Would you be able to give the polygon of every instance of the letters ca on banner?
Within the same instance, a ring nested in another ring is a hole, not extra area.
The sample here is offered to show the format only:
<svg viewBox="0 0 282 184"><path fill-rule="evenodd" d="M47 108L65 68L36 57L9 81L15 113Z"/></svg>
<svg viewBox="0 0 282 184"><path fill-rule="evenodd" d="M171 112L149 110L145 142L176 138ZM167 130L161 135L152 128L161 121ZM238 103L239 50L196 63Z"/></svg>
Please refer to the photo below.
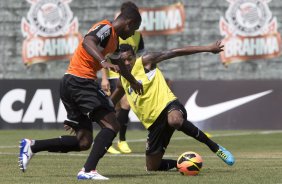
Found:
<svg viewBox="0 0 282 184"><path fill-rule="evenodd" d="M22 34L26 38L23 42L22 55L24 64L29 65L42 62L58 60L65 60L70 58L82 38L80 33L78 31L79 26L77 18L72 16L73 14L68 4L73 0L25 0L32 5L27 15L27 18L22 18L21 25Z"/></svg>
<svg viewBox="0 0 282 184"><path fill-rule="evenodd" d="M227 0L230 4L228 9L225 14L225 18L221 17L219 25L221 35L224 36L223 42L225 46L224 52L221 53L221 59L224 65L231 63L259 59L271 58L279 56L281 52L281 37L277 29L277 20L275 16L274 18L267 4L272 0Z"/></svg>
<svg viewBox="0 0 282 184"><path fill-rule="evenodd" d="M144 35L161 35L174 34L180 32L184 30L185 17L184 6L182 3L177 3L172 5L159 7L157 8L139 8L142 18L142 22L139 29L142 33Z"/></svg>

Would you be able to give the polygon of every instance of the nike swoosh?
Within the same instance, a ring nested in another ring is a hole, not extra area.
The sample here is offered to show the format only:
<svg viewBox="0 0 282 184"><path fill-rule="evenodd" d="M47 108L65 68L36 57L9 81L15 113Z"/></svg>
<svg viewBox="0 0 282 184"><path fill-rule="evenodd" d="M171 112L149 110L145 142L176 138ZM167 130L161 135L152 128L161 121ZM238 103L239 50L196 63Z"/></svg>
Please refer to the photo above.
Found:
<svg viewBox="0 0 282 184"><path fill-rule="evenodd" d="M272 90L270 90L243 97L228 101L204 107L199 107L196 103L196 97L198 93L198 90L193 93L193 94L188 100L186 104L185 105L186 110L187 110L188 117L187 119L192 122L196 122L205 120L210 118L227 111L259 98L268 94L272 92Z"/></svg>

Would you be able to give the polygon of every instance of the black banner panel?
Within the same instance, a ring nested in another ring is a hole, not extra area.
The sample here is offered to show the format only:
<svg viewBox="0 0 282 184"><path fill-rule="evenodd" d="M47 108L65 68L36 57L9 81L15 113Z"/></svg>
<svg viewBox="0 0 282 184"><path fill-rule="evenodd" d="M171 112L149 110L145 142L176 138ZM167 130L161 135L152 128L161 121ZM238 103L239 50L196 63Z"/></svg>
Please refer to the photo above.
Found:
<svg viewBox="0 0 282 184"><path fill-rule="evenodd" d="M225 130L248 129L265 129L269 130L282 129L282 80L238 80L236 81L172 81L172 90L186 108L188 115L188 120L204 130ZM0 80L0 129L42 129L63 128L62 123L66 117L66 113L64 107L59 98L59 84L60 80ZM133 122L139 121L132 111L129 118ZM140 127L139 123L135 123L136 127Z"/></svg>

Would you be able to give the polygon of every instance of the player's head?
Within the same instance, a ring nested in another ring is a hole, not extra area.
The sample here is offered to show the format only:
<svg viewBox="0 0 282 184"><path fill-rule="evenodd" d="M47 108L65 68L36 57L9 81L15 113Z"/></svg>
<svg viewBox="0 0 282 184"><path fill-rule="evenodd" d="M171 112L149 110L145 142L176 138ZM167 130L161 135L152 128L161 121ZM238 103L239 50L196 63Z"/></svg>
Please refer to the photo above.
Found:
<svg viewBox="0 0 282 184"><path fill-rule="evenodd" d="M121 7L121 12L116 19L118 21L120 21L121 25L121 29L117 30L117 32L118 36L125 40L126 39L134 34L135 30L137 30L139 27L141 23L142 19L137 7L134 3L130 2L125 2L127 3L123 3Z"/></svg>
<svg viewBox="0 0 282 184"><path fill-rule="evenodd" d="M125 64L128 69L131 70L131 69L134 65L136 60L136 55L131 45L127 44L121 44L119 47L121 57Z"/></svg>

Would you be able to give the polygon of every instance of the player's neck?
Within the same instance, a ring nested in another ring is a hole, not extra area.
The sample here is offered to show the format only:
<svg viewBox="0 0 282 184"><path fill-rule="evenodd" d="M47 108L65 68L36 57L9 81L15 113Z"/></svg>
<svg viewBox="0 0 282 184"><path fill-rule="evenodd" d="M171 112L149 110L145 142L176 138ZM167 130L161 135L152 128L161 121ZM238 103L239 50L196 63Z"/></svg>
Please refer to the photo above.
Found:
<svg viewBox="0 0 282 184"><path fill-rule="evenodd" d="M124 27L124 23L121 21L119 20L121 19L117 19L113 21L112 24L114 29L118 36L120 36L120 34L122 31Z"/></svg>

